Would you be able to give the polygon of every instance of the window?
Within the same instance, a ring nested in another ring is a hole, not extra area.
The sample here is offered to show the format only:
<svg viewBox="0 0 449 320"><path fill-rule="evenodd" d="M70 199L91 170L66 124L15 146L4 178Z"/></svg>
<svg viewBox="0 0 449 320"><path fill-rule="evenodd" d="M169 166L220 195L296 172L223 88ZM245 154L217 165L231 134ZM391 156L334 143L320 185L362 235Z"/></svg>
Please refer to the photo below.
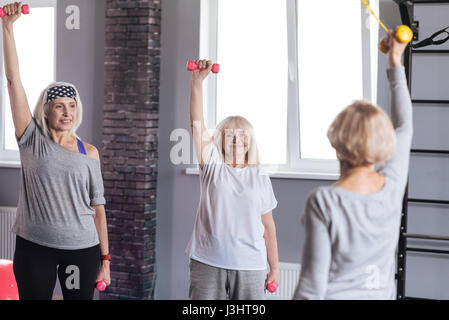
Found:
<svg viewBox="0 0 449 320"><path fill-rule="evenodd" d="M31 0L26 2L30 7L30 14L22 16L14 25L14 29L15 37L19 59L21 77L27 96L32 114L36 103L41 92L47 85L55 80L55 44L56 36L55 32L56 18L56 1ZM19 161L18 148L15 137L15 132L11 114L9 98L3 64L3 52L1 52L1 91L2 93L0 101L0 161Z"/></svg>
<svg viewBox="0 0 449 320"><path fill-rule="evenodd" d="M218 2L218 18L217 47L217 61L225 66L217 78L216 119L220 121L231 115L241 115L250 120L254 127L257 139L264 143L257 143L264 163L285 163L287 154L286 146L287 136L286 126L287 122L288 65L287 26L286 22L287 14L284 1L260 0L227 0Z"/></svg>
<svg viewBox="0 0 449 320"><path fill-rule="evenodd" d="M228 115L240 115L246 117L253 124L263 163L269 170L337 174L339 169L335 154L327 139L327 128L338 112L354 100L363 98L375 103L376 96L378 27L375 20L370 17L360 0L337 1L333 0L284 0L280 1L264 0L202 0L201 13L200 55L221 64L219 75L212 75L205 85L206 122L209 128L214 127ZM374 10L378 9L378 1L370 0Z"/></svg>

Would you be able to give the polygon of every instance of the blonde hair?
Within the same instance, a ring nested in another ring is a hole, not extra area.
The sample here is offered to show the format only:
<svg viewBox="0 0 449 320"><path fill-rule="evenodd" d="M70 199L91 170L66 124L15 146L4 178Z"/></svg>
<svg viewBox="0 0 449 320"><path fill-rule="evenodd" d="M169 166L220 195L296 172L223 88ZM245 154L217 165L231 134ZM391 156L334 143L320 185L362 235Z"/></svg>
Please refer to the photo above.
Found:
<svg viewBox="0 0 449 320"><path fill-rule="evenodd" d="M343 110L335 119L328 130L327 136L332 146L336 151L338 159L353 167L367 165L372 165L384 162L392 156L395 150L396 144L396 135L391 121L387 114L380 108L373 105L366 101L358 100Z"/></svg>
<svg viewBox="0 0 449 320"><path fill-rule="evenodd" d="M50 137L50 131L48 127L47 118L46 120L45 115L49 112L50 103L47 103L47 93L49 89L58 86L69 86L73 87L76 93L77 111L77 117L75 122L69 133L77 137L76 131L82 123L83 107L81 99L77 89L74 84L63 82L54 82L49 85L43 90L38 99L34 112L34 117L42 132L46 137Z"/></svg>
<svg viewBox="0 0 449 320"><path fill-rule="evenodd" d="M248 120L243 117L239 116L230 116L219 123L214 133L213 141L217 147L220 157L224 162L223 135L227 129L242 129L249 135L250 139L246 156L247 165L251 167L256 167L260 166L260 155L257 147L254 130L251 124Z"/></svg>

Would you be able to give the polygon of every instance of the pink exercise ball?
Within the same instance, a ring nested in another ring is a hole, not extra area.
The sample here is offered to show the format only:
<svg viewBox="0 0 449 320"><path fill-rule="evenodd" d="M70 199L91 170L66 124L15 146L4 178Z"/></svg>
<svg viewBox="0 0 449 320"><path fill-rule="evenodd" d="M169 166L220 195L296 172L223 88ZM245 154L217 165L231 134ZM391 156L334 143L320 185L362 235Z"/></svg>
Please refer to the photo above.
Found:
<svg viewBox="0 0 449 320"><path fill-rule="evenodd" d="M0 260L0 300L19 300L18 290L13 271L13 262L8 260Z"/></svg>

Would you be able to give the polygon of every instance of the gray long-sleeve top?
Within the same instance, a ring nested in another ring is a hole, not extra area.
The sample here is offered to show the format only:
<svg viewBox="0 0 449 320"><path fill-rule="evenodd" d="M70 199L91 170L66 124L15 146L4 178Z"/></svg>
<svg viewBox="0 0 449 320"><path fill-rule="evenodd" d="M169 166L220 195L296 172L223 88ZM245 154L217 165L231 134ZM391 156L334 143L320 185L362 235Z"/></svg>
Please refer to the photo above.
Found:
<svg viewBox="0 0 449 320"><path fill-rule="evenodd" d="M379 192L367 195L355 193L335 186L319 187L308 198L303 219L305 230L305 240L302 259L302 268L299 281L293 299L394 299L396 294L395 279L395 255L399 235L402 201L407 181L411 144L413 132L412 119L412 106L406 80L404 66L388 69L387 74L391 91L391 116L397 137L397 144L395 153L380 172L385 176L385 185Z"/></svg>

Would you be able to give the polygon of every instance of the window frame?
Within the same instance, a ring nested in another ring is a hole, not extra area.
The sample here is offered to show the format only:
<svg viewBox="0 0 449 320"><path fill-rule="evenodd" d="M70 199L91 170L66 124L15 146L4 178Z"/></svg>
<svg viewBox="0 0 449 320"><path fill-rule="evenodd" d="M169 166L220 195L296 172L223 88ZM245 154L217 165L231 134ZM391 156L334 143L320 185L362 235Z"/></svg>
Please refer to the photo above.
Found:
<svg viewBox="0 0 449 320"><path fill-rule="evenodd" d="M5 150L6 140L5 128L6 120L6 108L11 107L5 104L5 95L8 94L7 90L3 54L3 48L0 51L0 90L1 94L0 103L0 167L15 168L20 168L20 156L19 151L13 150ZM54 37L55 41L54 46L54 71L53 78L56 79L57 45L57 16L58 18L57 10L58 8L56 0L28 0L27 3L30 7L31 13L33 8L45 8L50 7L54 9ZM0 32L0 42L4 41L3 40L2 34Z"/></svg>
<svg viewBox="0 0 449 320"><path fill-rule="evenodd" d="M304 173L332 175L339 175L340 168L338 160L316 159L307 159L301 158L300 135L300 116L299 99L300 91L298 83L298 54L297 50L298 42L297 29L298 31L297 0L287 0L288 11L289 53L289 74L294 76L293 80L291 76L289 80L288 131L288 141L287 152L290 163L279 171L292 171ZM377 97L378 34L379 28L377 22L366 12L366 8L360 0L362 36L361 42L362 46L362 53L363 69L362 73L363 81L363 94L364 98L376 105ZM379 4L379 0L369 0L371 6L378 12ZM368 28L363 25L368 22Z"/></svg>
<svg viewBox="0 0 449 320"><path fill-rule="evenodd" d="M286 0L288 25L288 50L289 54L288 61L289 65L287 120L287 165L264 165L263 167L275 177L284 178L290 178L328 180L337 180L340 174L339 164L337 160L316 159L302 159L300 153L300 111L299 104L297 35L298 27L297 4L297 0ZM363 63L363 97L375 105L377 101L378 54L379 24L371 16L361 1L359 1L360 5L362 36L361 42L363 55L362 59ZM218 0L201 0L200 25L200 57L205 57L216 62L217 54L218 8ZM204 83L205 119L207 128L215 128L217 124L216 113L217 85L216 77L211 77ZM374 11L379 12L379 0L369 0L370 4ZM188 169L187 174L194 174L196 170Z"/></svg>

